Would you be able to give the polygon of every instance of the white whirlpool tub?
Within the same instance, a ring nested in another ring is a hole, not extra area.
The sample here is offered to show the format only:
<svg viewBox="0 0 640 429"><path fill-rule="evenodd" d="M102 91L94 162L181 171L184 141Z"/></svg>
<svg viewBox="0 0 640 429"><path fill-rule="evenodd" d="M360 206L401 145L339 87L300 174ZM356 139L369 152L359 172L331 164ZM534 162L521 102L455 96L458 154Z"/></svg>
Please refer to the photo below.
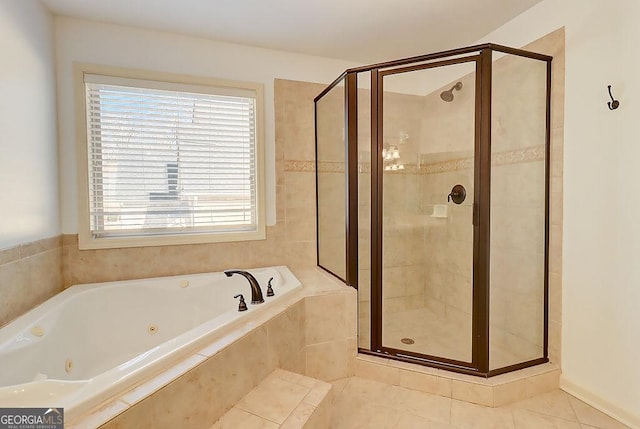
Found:
<svg viewBox="0 0 640 429"><path fill-rule="evenodd" d="M259 281L266 303L251 305L251 290L248 280L238 274L227 278L223 272L73 286L0 329L0 407L64 407L66 418L73 418L163 369L172 362L212 341L221 330L251 319L251 314L267 307L302 285L285 266L247 270ZM244 294L249 311L239 312L236 294ZM267 282L272 277L275 296L267 297Z"/></svg>

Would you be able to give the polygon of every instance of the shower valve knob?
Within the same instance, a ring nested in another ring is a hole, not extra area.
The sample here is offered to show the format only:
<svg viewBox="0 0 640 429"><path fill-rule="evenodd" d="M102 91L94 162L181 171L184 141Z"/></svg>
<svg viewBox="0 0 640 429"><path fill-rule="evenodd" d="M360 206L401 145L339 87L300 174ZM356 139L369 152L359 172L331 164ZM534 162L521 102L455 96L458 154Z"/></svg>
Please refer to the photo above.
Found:
<svg viewBox="0 0 640 429"><path fill-rule="evenodd" d="M461 204L466 198L466 190L463 185L457 184L452 189L450 193L447 198L448 202L453 202L456 204Z"/></svg>

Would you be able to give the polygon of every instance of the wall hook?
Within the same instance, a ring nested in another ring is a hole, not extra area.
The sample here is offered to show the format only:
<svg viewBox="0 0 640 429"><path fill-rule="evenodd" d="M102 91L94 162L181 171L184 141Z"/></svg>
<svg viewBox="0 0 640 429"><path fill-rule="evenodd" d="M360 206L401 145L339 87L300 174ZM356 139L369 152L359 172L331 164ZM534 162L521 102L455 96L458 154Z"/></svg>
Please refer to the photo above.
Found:
<svg viewBox="0 0 640 429"><path fill-rule="evenodd" d="M608 91L612 101L607 103L609 108L609 110L614 110L618 108L620 104L620 102L619 101L614 99L611 92L611 85L608 85Z"/></svg>

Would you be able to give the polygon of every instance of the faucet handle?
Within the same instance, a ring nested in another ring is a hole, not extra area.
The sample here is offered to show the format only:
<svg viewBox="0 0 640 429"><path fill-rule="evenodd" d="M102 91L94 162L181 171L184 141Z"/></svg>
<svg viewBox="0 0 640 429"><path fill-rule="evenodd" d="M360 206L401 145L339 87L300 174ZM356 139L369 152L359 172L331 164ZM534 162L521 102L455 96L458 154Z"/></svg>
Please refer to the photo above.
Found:
<svg viewBox="0 0 640 429"><path fill-rule="evenodd" d="M238 310L240 312L245 311L248 309L244 298L242 294L237 294L239 295L235 295L234 298L240 298Z"/></svg>
<svg viewBox="0 0 640 429"><path fill-rule="evenodd" d="M268 282L268 286L266 295L269 297L274 296L275 293L274 292L272 288L272 284L271 284L274 278L272 277L271 277Z"/></svg>

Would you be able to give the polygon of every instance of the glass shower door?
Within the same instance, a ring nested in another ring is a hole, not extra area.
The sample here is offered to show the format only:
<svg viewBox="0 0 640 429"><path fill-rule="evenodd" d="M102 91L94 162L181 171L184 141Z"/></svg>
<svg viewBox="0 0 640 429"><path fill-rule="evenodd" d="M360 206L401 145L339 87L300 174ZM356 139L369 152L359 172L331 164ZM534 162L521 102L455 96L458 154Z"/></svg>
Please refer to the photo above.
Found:
<svg viewBox="0 0 640 429"><path fill-rule="evenodd" d="M396 355L470 365L473 360L474 186L476 181L475 154L476 140L476 84L477 56L462 59L380 71L378 101L382 116L378 131L378 154L383 160L378 172L382 183L381 262L382 289L376 304L381 315L380 350Z"/></svg>

